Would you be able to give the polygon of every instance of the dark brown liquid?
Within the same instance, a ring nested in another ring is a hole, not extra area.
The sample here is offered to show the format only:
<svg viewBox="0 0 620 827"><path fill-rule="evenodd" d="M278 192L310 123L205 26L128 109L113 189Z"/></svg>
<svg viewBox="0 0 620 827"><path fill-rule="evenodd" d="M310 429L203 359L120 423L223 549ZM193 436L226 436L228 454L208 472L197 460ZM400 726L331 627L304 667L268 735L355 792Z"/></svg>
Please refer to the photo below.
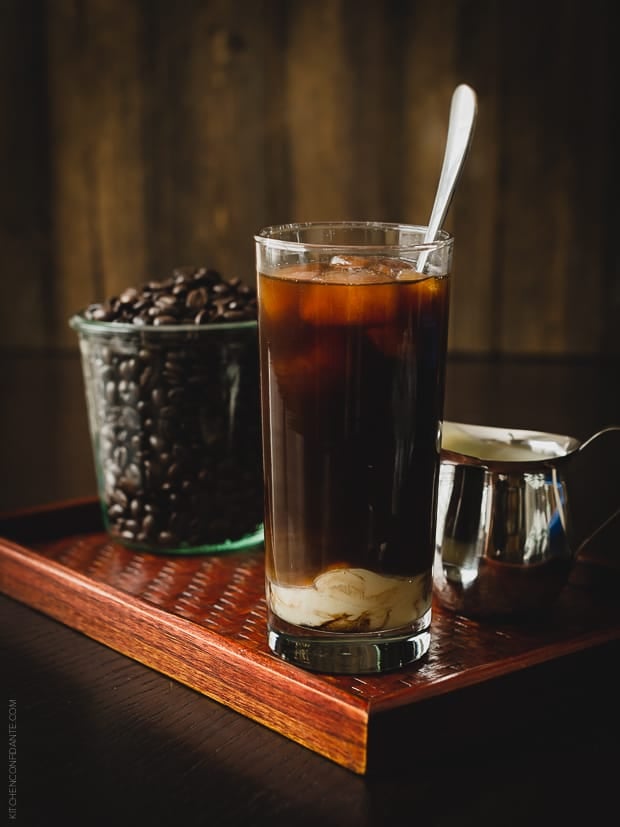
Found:
<svg viewBox="0 0 620 827"><path fill-rule="evenodd" d="M442 415L449 279L422 277L410 270L407 280L393 280L389 262L375 266L373 276L356 262L357 274L365 283L341 284L332 270L328 282L312 280L322 276L316 264L278 272L277 277L259 273L259 321L261 349L265 475L267 480L265 527L267 576L282 584L308 584L321 572L334 567L366 568L379 573L411 576L430 569L433 560L436 483L439 465L438 423Z"/></svg>

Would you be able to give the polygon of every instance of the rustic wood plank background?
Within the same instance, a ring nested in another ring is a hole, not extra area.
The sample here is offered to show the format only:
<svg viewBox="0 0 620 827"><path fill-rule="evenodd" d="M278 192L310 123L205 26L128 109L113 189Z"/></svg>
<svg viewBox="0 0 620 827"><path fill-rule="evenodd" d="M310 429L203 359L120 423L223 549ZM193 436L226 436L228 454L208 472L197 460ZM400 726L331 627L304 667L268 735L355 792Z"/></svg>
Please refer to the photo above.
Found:
<svg viewBox="0 0 620 827"><path fill-rule="evenodd" d="M254 279L252 234L264 225L281 221L342 218L385 219L424 223L429 214L442 158L451 92L458 82L469 82L479 93L479 115L473 147L446 225L457 237L450 339L452 352L582 354L620 353L620 282L616 246L618 32L612 2L560 0L440 0L105 0L0 0L0 158L3 180L0 189L0 346L3 350L76 348L67 318L80 307L184 263L208 264L250 282Z"/></svg>

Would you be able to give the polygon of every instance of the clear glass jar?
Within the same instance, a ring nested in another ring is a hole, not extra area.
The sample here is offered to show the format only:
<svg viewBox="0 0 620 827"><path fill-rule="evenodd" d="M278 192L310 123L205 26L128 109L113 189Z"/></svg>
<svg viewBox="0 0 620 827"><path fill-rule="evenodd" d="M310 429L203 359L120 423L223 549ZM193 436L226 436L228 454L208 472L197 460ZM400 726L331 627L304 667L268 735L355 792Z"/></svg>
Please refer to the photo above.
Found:
<svg viewBox="0 0 620 827"><path fill-rule="evenodd" d="M88 320L77 314L68 323L78 333L98 488L106 528L113 539L127 546L156 552L186 554L231 551L259 544L263 539L263 495L260 429L258 341L256 320L221 324L148 327Z"/></svg>

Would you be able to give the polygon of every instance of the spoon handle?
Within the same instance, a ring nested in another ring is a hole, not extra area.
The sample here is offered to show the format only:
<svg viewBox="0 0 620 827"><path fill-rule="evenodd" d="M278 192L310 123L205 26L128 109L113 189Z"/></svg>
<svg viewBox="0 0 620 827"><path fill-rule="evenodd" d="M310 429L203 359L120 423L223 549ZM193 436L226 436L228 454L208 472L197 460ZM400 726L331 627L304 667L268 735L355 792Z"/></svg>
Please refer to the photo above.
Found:
<svg viewBox="0 0 620 827"><path fill-rule="evenodd" d="M477 97L472 88L464 83L456 87L452 97L447 138L440 178L427 230L424 239L424 243L431 243L435 240L448 211L463 164L471 143L477 111ZM428 253L423 252L418 259L417 271L423 272Z"/></svg>

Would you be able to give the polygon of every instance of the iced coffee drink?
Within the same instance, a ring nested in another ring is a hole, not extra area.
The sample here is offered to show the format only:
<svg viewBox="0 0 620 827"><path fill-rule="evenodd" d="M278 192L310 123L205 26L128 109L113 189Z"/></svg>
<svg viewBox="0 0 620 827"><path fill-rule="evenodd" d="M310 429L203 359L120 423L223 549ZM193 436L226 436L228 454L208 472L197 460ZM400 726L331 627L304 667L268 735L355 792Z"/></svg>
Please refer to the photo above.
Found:
<svg viewBox="0 0 620 827"><path fill-rule="evenodd" d="M262 256L258 276L264 459L266 486L265 541L266 584L271 648L282 656L313 669L337 672L381 671L418 658L427 650L430 621L440 421L442 414L449 290L448 267L433 265L423 273L417 272L415 251L364 249L302 249L289 258Z"/></svg>

